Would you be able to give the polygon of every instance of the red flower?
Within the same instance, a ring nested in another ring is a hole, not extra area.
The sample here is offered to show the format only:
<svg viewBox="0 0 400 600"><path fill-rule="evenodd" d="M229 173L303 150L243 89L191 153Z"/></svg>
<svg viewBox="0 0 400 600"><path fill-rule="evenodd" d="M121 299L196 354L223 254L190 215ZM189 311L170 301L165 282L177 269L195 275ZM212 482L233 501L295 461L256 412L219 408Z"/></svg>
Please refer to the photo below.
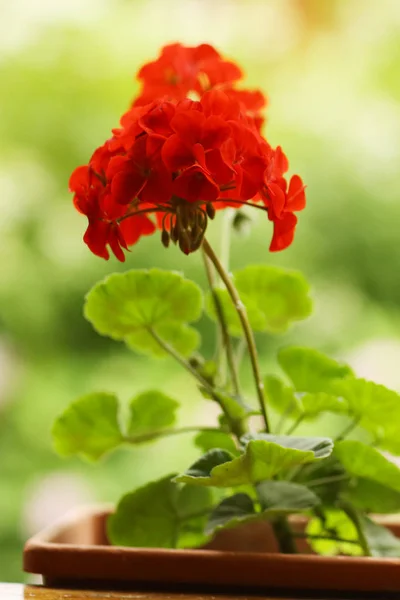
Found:
<svg viewBox="0 0 400 600"><path fill-rule="evenodd" d="M265 211L275 226L270 251L282 250L292 242L297 219L293 213L305 207L304 186L299 176L293 176L288 185L284 176L289 162L279 146L275 151L261 135L259 110L265 102L262 94L234 88L232 83L241 75L238 67L222 59L211 46L203 45L196 48L186 48L177 44L165 48L158 60L143 67L139 74L144 83L143 92L138 101L121 119L120 127L113 131L113 136L94 153L87 166L78 167L71 176L70 185L76 208L89 218L84 240L94 254L109 259L109 247L119 260L124 260L124 252L144 235L149 235L158 228L162 230L162 240L165 246L172 240L187 254L200 247L209 220L214 217L215 211L230 206L255 205ZM185 94L194 90L199 93L199 101L187 99ZM158 91L163 94L159 100L153 97ZM142 106L145 97L152 101Z"/></svg>

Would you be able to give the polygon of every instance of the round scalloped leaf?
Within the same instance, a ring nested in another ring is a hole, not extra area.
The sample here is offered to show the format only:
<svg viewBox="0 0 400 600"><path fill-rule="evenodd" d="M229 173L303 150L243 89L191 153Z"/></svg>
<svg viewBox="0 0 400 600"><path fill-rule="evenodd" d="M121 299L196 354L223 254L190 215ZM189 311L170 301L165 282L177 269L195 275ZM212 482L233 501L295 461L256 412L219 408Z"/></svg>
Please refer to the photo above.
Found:
<svg viewBox="0 0 400 600"><path fill-rule="evenodd" d="M308 284L301 273L272 266L255 265L233 272L233 280L242 301L246 308L251 326L255 331L265 331L273 333L279 333L285 331L292 322L304 319L311 314L312 306ZM229 331L233 336L242 336L243 334L239 319L226 290L218 290L218 295L222 306ZM207 301L207 313L215 320L215 309L210 296Z"/></svg>
<svg viewBox="0 0 400 600"><path fill-rule="evenodd" d="M90 321L97 332L117 340L124 340L137 351L162 357L166 354L151 334L151 329L165 342L169 344L182 354L188 355L199 345L199 334L186 324L195 321L201 316L203 301L201 289L193 282L186 279L178 273L156 269L134 270L123 273L113 274L93 287L87 296L84 311L85 317Z"/></svg>
<svg viewBox="0 0 400 600"><path fill-rule="evenodd" d="M150 390L139 394L132 399L129 406L129 412L128 435L134 437L141 436L173 426L176 421L176 413L180 403L161 392L156 390Z"/></svg>
<svg viewBox="0 0 400 600"><path fill-rule="evenodd" d="M332 384L337 380L352 377L353 373L349 366L342 364L319 352L310 348L294 347L288 347L280 350L278 354L278 361L281 367L292 381L294 386L298 392L321 392L332 393Z"/></svg>
<svg viewBox="0 0 400 600"><path fill-rule="evenodd" d="M52 434L54 446L57 452L64 456L79 455L91 461L96 460L106 453L112 450L124 441L119 425L118 418L119 405L117 397L113 394L103 393L91 393L73 402L55 422L52 429Z"/></svg>
<svg viewBox="0 0 400 600"><path fill-rule="evenodd" d="M240 440L243 445L246 446L253 440L262 440L268 442L270 442L288 449L294 449L303 452L313 452L313 460L318 460L326 458L332 453L333 447L333 443L332 439L324 437L300 437L289 435L280 435L261 433L254 434L246 434Z"/></svg>

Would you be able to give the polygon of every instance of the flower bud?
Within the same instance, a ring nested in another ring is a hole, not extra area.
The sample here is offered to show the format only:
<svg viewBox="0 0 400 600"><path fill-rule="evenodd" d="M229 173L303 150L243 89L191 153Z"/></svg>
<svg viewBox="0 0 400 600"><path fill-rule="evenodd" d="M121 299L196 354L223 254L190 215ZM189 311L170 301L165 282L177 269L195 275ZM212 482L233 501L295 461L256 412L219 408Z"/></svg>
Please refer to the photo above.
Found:
<svg viewBox="0 0 400 600"><path fill-rule="evenodd" d="M165 229L162 231L161 238L162 243L166 249L167 248L169 247L170 240L170 236L168 232Z"/></svg>
<svg viewBox="0 0 400 600"><path fill-rule="evenodd" d="M206 207L206 211L208 216L211 220L214 219L216 211L215 208L212 203L207 203Z"/></svg>

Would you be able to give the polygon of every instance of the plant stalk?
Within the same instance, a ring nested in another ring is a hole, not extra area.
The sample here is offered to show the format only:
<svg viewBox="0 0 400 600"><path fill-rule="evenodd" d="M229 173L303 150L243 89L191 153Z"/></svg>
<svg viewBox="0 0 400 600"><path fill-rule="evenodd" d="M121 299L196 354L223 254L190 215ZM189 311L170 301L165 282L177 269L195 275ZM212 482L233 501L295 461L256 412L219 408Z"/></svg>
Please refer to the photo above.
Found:
<svg viewBox="0 0 400 600"><path fill-rule="evenodd" d="M222 431L219 427L196 426L185 426L187 427L176 428L172 428L160 430L134 436L127 436L124 441L132 445L143 443L154 440L159 438L182 434L194 432Z"/></svg>
<svg viewBox="0 0 400 600"><path fill-rule="evenodd" d="M216 284L212 269L211 270L210 260L203 249L202 253L204 261L205 269L214 304L222 339L222 344L225 349L229 371L231 376L234 392L238 397L240 394L240 385L236 366L234 358L231 338L229 334L221 302L216 289Z"/></svg>
<svg viewBox="0 0 400 600"><path fill-rule="evenodd" d="M256 387L257 398L264 421L266 433L270 433L270 426L264 399L264 387L259 366L256 346L253 333L249 323L246 310L234 285L229 275L224 268L205 237L204 237L202 244L204 251L210 259L222 280L231 298L240 320L245 337L251 362L254 379Z"/></svg>
<svg viewBox="0 0 400 600"><path fill-rule="evenodd" d="M297 554L297 549L296 544L294 539L292 531L286 518L284 517L280 517L275 520L272 523L273 530L279 546L280 551L285 554Z"/></svg>

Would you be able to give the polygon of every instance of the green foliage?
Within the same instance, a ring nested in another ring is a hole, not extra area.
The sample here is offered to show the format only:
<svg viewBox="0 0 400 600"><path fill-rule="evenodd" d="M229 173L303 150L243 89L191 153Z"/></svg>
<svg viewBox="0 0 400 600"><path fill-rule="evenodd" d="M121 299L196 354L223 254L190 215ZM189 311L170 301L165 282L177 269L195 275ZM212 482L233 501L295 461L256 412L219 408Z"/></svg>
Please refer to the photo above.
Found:
<svg viewBox="0 0 400 600"><path fill-rule="evenodd" d="M392 462L387 459L377 450L361 442L354 440L343 440L335 445L334 453L348 473L353 476L367 479L388 487L400 493L400 468Z"/></svg>
<svg viewBox="0 0 400 600"><path fill-rule="evenodd" d="M329 556L342 554L360 556L364 553L358 543L358 534L355 525L342 510L333 510L325 511L323 519L318 518L314 518L309 521L306 528L306 533L314 537L310 537L308 541L314 551L320 554ZM322 536L333 539L315 539L319 536Z"/></svg>
<svg viewBox="0 0 400 600"><path fill-rule="evenodd" d="M298 512L308 510L319 504L320 500L316 494L305 486L287 481L275 481L263 481L257 485L257 492L260 503L265 514L280 513L287 513Z"/></svg>
<svg viewBox="0 0 400 600"><path fill-rule="evenodd" d="M215 430L217 431L203 431L199 433L195 436L194 441L195 445L202 450L202 452L206 453L211 450L218 448L225 450L233 455L237 454L238 450L232 438L232 436L224 432Z"/></svg>
<svg viewBox="0 0 400 600"><path fill-rule="evenodd" d="M256 512L253 500L246 493L239 493L224 499L221 502L212 512L209 517L206 528L206 532L210 534L214 533L217 530L227 528L233 528L239 525L253 520L257 520L260 518L260 514Z"/></svg>
<svg viewBox="0 0 400 600"><path fill-rule="evenodd" d="M115 545L123 546L173 548L178 547L181 536L197 543L201 543L204 539L202 532L205 517L199 515L202 511L206 512L211 507L212 497L209 490L183 487L178 485L171 480L171 475L146 485L126 495L120 500L115 513L108 518L107 531L110 541Z"/></svg>
<svg viewBox="0 0 400 600"><path fill-rule="evenodd" d="M270 375L265 378L264 385L266 401L267 405L271 405L280 414L292 419L296 419L301 418L305 420L312 420L319 416L321 413L328 412L339 414L348 414L348 409L347 404L340 398L332 394L328 394L324 392L307 393L298 393L295 389L285 385L278 377Z"/></svg>
<svg viewBox="0 0 400 600"><path fill-rule="evenodd" d="M202 310L202 293L198 286L178 273L157 269L135 270L112 275L96 285L87 295L84 312L85 316L92 324L98 333L108 336L116 340L124 340L129 346L142 353L157 356L165 356L165 351L153 336L158 337L186 357L199 346L199 334L186 323L198 320Z"/></svg>
<svg viewBox="0 0 400 600"><path fill-rule="evenodd" d="M309 286L301 273L275 267L263 265L248 266L233 273L233 280L242 301L246 308L251 326L256 331L266 331L274 333L279 333L285 331L293 321L301 320L310 315L312 305L309 295ZM235 336L242 336L243 334L238 317L226 290L218 290L218 294L230 333ZM215 321L216 317L211 297L207 301L207 312Z"/></svg>
<svg viewBox="0 0 400 600"><path fill-rule="evenodd" d="M119 404L115 395L104 393L92 393L73 402L55 422L52 431L54 447L58 453L64 456L70 456L77 453L88 460L95 460L117 447L123 440L123 436L119 426L118 417Z"/></svg>
<svg viewBox="0 0 400 600"><path fill-rule="evenodd" d="M360 425L372 434L378 440L381 447L395 454L400 453L400 437L398 434L398 424L400 420L400 395L382 385L362 379L353 378L335 382L334 387L335 393L340 394L346 401L349 407L349 411L353 416L359 420Z"/></svg>
<svg viewBox="0 0 400 600"><path fill-rule="evenodd" d="M365 516L361 516L361 525L372 556L379 557L400 557L400 540L385 527L374 522L369 518Z"/></svg>
<svg viewBox="0 0 400 600"><path fill-rule="evenodd" d="M352 376L352 371L347 365L343 365L319 352L310 348L288 347L279 351L278 356L278 361L281 367L291 380L297 392L322 392L331 393L332 389L332 383L339 379L347 378Z"/></svg>
<svg viewBox="0 0 400 600"><path fill-rule="evenodd" d="M314 437L302 437L287 435L277 435L271 434L259 433L257 434L247 434L241 438L241 442L246 446L253 440L261 440L269 443L273 443L287 449L294 449L303 452L313 452L312 460L327 458L331 453L333 449L333 443L330 438Z"/></svg>
<svg viewBox="0 0 400 600"><path fill-rule="evenodd" d="M257 483L267 479L271 479L278 474L282 475L292 467L310 462L329 455L332 445L330 439L320 438L292 438L288 436L265 436L265 438L260 434L259 439L246 439L244 453L235 459L227 452L219 449L211 450L189 468L184 474L177 477L177 481L205 486L226 487L233 487L251 483Z"/></svg>
<svg viewBox="0 0 400 600"><path fill-rule="evenodd" d="M131 400L129 407L129 418L127 434L132 437L136 437L165 429L174 425L176 421L175 413L179 406L178 402L161 392L154 390L141 393Z"/></svg>

